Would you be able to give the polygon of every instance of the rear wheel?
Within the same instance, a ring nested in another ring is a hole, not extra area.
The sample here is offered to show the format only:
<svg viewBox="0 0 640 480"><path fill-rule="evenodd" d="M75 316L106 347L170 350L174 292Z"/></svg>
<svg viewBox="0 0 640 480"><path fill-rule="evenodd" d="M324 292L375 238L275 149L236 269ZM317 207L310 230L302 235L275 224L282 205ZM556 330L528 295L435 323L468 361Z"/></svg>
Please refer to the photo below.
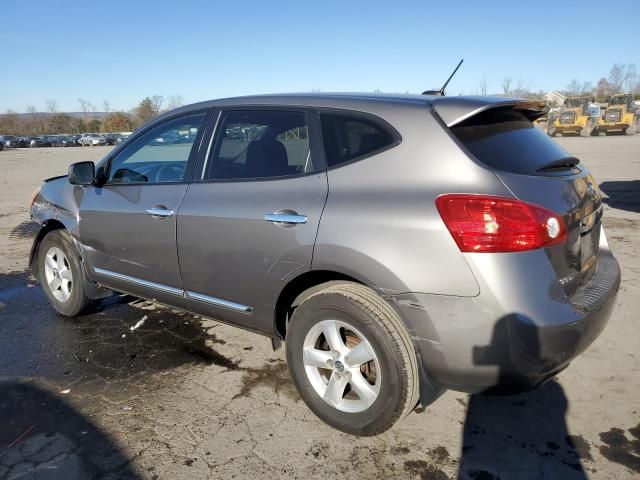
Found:
<svg viewBox="0 0 640 480"><path fill-rule="evenodd" d="M366 436L382 433L413 410L418 400L418 370L416 357L412 342L401 320L387 302L370 289L358 284L346 283L328 287L312 295L294 311L286 337L288 366L295 385L304 401L315 414L326 423L347 433Z"/></svg>
<svg viewBox="0 0 640 480"><path fill-rule="evenodd" d="M39 262L38 266L39 280L50 303L58 313L67 316L75 316L83 312L93 303L86 295L85 282L79 253L69 234L64 230L60 229L48 233L39 245Z"/></svg>

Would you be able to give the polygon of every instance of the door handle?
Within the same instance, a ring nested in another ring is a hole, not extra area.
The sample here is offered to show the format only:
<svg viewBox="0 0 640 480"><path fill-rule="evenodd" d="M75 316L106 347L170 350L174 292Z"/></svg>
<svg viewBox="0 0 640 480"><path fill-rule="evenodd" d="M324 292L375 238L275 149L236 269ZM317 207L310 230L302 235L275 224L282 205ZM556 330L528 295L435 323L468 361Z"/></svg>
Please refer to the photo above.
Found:
<svg viewBox="0 0 640 480"><path fill-rule="evenodd" d="M291 225L300 224L305 224L307 221L307 216L303 215L300 215L292 211L289 210L285 211L277 212L265 214L264 218L266 221L281 224L287 224Z"/></svg>
<svg viewBox="0 0 640 480"><path fill-rule="evenodd" d="M158 206L153 208L149 209L146 210L146 214L150 215L154 217L160 217L164 218L166 217L170 217L174 215L174 211L166 208L167 207L165 207Z"/></svg>

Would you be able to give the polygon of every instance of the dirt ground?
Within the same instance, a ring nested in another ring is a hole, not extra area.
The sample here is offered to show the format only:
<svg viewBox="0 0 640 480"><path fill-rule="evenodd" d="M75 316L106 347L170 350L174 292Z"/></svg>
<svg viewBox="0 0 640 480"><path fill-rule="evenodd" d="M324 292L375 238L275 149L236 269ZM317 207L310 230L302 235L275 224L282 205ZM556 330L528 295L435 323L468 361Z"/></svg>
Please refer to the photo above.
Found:
<svg viewBox="0 0 640 480"><path fill-rule="evenodd" d="M590 167L606 196L605 226L610 243L622 266L623 281L613 319L598 340L553 381L530 393L507 397L485 397L449 392L426 409L419 408L394 429L376 438L354 438L333 430L316 419L297 396L280 353L273 353L268 339L207 320L123 296L109 299L95 313L76 319L59 318L48 305L40 287L25 269L35 228L27 219L28 198L43 178L66 173L68 163L103 157L109 148L29 149L0 151L0 341L0 479L132 478L153 479L256 478L328 478L513 479L640 479L640 247L640 137L561 138L557 140ZM129 329L146 315L145 324L133 331Z"/></svg>

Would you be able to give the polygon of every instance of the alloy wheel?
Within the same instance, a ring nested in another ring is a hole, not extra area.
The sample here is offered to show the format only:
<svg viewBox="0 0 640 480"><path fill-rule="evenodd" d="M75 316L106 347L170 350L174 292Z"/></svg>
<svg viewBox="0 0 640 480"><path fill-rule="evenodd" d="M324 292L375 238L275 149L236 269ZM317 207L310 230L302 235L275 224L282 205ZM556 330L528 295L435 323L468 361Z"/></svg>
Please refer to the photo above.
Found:
<svg viewBox="0 0 640 480"><path fill-rule="evenodd" d="M317 394L328 404L341 411L349 413L357 413L368 409L378 397L382 380L379 361L371 344L357 329L343 321L328 319L315 324L306 335L303 346L303 361L307 377Z"/></svg>
<svg viewBox="0 0 640 480"><path fill-rule="evenodd" d="M55 298L61 302L67 302L71 296L73 285L73 276L69 262L62 250L57 247L51 247L47 252L45 258L45 276L48 287Z"/></svg>

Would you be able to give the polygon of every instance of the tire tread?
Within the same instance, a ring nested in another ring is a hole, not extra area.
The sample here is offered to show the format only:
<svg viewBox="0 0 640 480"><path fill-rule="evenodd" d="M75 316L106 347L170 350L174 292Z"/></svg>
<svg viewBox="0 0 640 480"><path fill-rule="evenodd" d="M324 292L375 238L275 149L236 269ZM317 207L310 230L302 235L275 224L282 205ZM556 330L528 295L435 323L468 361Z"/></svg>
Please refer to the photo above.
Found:
<svg viewBox="0 0 640 480"><path fill-rule="evenodd" d="M407 381L404 398L404 404L389 426L384 426L379 430L370 431L367 435L376 435L388 429L392 425L412 412L419 400L419 376L417 359L412 341L406 328L396 312L383 298L374 291L363 285L355 283L344 283L330 286L308 297L305 301L320 295L341 295L355 303L368 312L371 318L394 340L402 357L403 365L400 366L405 373Z"/></svg>

